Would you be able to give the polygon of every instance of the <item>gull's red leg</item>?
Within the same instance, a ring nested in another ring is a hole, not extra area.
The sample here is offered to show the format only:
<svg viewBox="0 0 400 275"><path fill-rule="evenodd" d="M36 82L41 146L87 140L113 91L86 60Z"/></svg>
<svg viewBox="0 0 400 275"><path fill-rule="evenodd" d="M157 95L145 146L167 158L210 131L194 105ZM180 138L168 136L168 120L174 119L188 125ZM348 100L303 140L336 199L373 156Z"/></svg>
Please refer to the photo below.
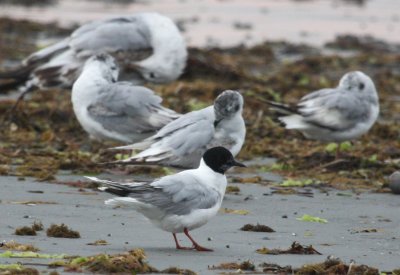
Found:
<svg viewBox="0 0 400 275"><path fill-rule="evenodd" d="M176 249L188 250L192 250L194 248L190 247L184 247L180 246L179 242L178 241L175 233L172 233L175 241L176 247Z"/></svg>
<svg viewBox="0 0 400 275"><path fill-rule="evenodd" d="M184 232L186 236L190 239L193 244L195 250L196 249L198 251L212 251L214 250L210 249L200 246L198 243L194 241L194 239L190 236L188 231L187 228L184 228Z"/></svg>

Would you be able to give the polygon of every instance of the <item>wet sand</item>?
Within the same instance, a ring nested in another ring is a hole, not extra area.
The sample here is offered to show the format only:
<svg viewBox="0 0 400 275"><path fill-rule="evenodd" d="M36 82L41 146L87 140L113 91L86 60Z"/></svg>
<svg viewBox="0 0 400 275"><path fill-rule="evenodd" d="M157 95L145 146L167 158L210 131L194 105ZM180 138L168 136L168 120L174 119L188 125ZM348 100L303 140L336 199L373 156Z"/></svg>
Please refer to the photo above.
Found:
<svg viewBox="0 0 400 275"><path fill-rule="evenodd" d="M223 262L238 262L249 260L257 265L263 262L299 267L304 264L324 261L328 255L333 255L348 263L353 258L357 264L365 264L378 268L382 271L392 270L399 267L400 248L400 235L398 230L400 223L398 212L400 205L399 197L391 194L362 193L358 195L345 191L352 196L340 196L340 192L333 190L323 193L317 189L312 189L313 197L294 195L271 195L271 188L254 184L232 184L242 189L239 195L229 194L224 198L223 207L248 210L249 215L241 215L220 213L206 225L192 232L193 237L201 244L215 250L209 253L190 251L179 251L175 249L172 235L156 228L138 213L128 209L114 209L104 206L103 201L111 196L109 194L88 190L81 192L76 188L31 180L18 181L16 177L1 177L1 214L0 225L1 239L8 241L12 239L23 244L31 243L39 248L41 253L65 253L71 255L92 255L100 253L116 254L135 248L143 248L147 254L149 263L155 267L161 269L173 266L190 269L201 274L216 274L219 272L208 270L208 266L217 265ZM16 227L32 224L36 220L40 220L47 229L53 223L65 223L71 228L80 232L81 239L48 238L44 231L38 232L38 236L17 236L13 234ZM323 255L262 255L255 252L257 248L288 248L294 240L304 245L312 245ZM247 223L268 225L277 232L271 233L242 232L238 229ZM304 214L314 215L328 220L327 224L297 221ZM48 262L52 260L14 259L0 258L0 264L16 262ZM57 202L57 204L40 204L33 206L23 205L14 203L28 200ZM110 244L106 246L91 246L86 244L103 238ZM59 180L81 180L82 176L61 176ZM378 229L373 233L353 233L364 229ZM190 245L183 235L178 238L186 245ZM33 190L42 190L43 194L29 193ZM111 178L116 176L102 175Z"/></svg>

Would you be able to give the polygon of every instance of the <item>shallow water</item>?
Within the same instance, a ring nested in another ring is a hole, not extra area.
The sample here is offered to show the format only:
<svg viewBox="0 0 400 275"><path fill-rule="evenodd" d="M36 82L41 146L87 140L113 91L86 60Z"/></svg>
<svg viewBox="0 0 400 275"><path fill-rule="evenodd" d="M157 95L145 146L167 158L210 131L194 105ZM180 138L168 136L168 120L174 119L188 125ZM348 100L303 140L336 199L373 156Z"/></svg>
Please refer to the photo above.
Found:
<svg viewBox="0 0 400 275"><path fill-rule="evenodd" d="M392 42L400 42L400 4L398 0L370 0L361 5L350 4L345 1L292 1L286 0L276 1L250 0L246 1L234 0L179 0L157 1L153 0L145 1L116 1L112 3L101 1L60 0L49 2L55 4L44 6L25 6L4 4L0 6L0 16L8 16L14 18L23 18L43 22L50 22L55 21L65 26L84 23L91 20L124 14L147 11L155 11L163 13L184 24L186 38L190 46L205 46L214 45L224 47L241 44L252 45L265 40L287 40L291 42L303 42L319 46L332 39L339 34L369 35Z"/></svg>

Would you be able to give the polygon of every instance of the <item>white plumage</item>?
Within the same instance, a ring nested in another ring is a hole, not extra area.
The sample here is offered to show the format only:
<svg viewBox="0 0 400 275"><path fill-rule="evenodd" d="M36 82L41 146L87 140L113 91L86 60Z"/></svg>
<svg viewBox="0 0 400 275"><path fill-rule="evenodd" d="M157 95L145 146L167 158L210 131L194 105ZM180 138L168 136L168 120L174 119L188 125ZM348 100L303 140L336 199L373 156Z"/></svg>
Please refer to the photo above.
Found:
<svg viewBox="0 0 400 275"><path fill-rule="evenodd" d="M116 82L118 75L118 68L113 59L110 55L104 53L93 56L87 60L81 74L73 86L71 97L74 112L79 122L86 132L93 138L101 140L113 140L128 143L140 141L154 133L168 123L180 116L173 111L162 106L161 103L162 99L151 90L141 86L135 86L127 82Z"/></svg>
<svg viewBox="0 0 400 275"><path fill-rule="evenodd" d="M153 224L163 230L173 234L177 249L193 249L180 246L176 237L176 233L183 233L193 242L193 248L199 251L212 251L197 244L189 234L189 231L197 228L205 224L213 217L217 214L222 202L227 184L227 180L224 174L231 166L244 166L243 164L236 162L229 150L222 147L215 147L206 151L197 169L186 170L179 173L161 178L149 183L121 183L103 180L92 177L87 178L105 185L101 190L120 196L105 201L106 205L130 207L139 212L149 219Z"/></svg>
<svg viewBox="0 0 400 275"><path fill-rule="evenodd" d="M76 30L67 38L55 44L34 53L24 60L19 68L13 71L0 74L0 78L14 78L19 81L26 81L24 89L57 87L70 88L79 75L84 63L90 56L99 52L106 52L113 55L117 60L121 68L121 79L133 81L139 84L144 81L159 83L164 83L172 81L178 78L185 68L187 56L186 44L178 29L171 19L157 13L141 13L131 16L124 16L86 23Z"/></svg>

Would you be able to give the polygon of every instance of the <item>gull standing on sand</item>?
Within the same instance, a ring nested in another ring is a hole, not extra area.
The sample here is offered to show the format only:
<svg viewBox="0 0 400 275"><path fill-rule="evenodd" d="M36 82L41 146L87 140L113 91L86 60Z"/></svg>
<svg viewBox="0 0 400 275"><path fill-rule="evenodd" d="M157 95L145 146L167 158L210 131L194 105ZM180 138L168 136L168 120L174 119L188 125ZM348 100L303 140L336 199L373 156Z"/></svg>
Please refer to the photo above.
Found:
<svg viewBox="0 0 400 275"><path fill-rule="evenodd" d="M150 164L175 167L180 168L193 168L198 167L202 156L207 149L217 146L222 146L228 149L235 157L239 152L244 142L246 131L245 124L242 116L243 106L243 98L238 91L226 90L219 95L215 100L213 105L197 111L190 112L171 122L162 128L154 135L139 143L113 148L118 149L129 150L138 149L143 151L127 159L121 161L113 162L119 164Z"/></svg>
<svg viewBox="0 0 400 275"><path fill-rule="evenodd" d="M201 246L189 235L189 231L200 227L207 223L211 218L215 216L220 208L224 196L227 183L225 172L230 168L234 166L246 167L244 165L236 161L228 149L221 147L214 147L206 151L197 169L186 170L176 174L163 177L150 183L121 183L103 180L98 179L94 177L86 177L92 180L107 185L100 190L119 196L115 198L105 201L106 205L131 207L141 213L146 217L155 225L165 231L172 233L174 238L177 249L195 249L198 251L212 251L212 250ZM183 233L189 238L194 247L182 247L177 240L176 233Z"/></svg>
<svg viewBox="0 0 400 275"><path fill-rule="evenodd" d="M139 84L144 81L159 83L165 83L177 79L182 73L186 64L187 52L185 42L177 27L171 19L157 13L140 13L130 16L122 16L104 20L87 23L77 29L67 38L55 44L40 50L28 56L16 70L0 73L0 78L14 80L11 84L15 86L26 83L22 90L26 92L38 88L43 89L53 87L70 88L78 77L85 62L90 56L99 52L106 52L111 54L117 59L122 71L121 80L135 81Z"/></svg>
<svg viewBox="0 0 400 275"><path fill-rule="evenodd" d="M93 138L101 140L113 140L128 143L140 141L150 136L165 125L180 116L180 115L171 110L161 106L162 99L151 90L141 86L135 86L128 82L116 82L117 80L119 71L113 57L106 53L102 53L93 56L87 60L81 74L73 86L71 97L74 111L77 118L84 130Z"/></svg>
<svg viewBox="0 0 400 275"><path fill-rule="evenodd" d="M329 142L341 142L355 139L366 133L373 125L378 118L379 110L379 101L377 92L374 84L370 77L359 71L354 71L345 74L340 80L339 85L335 88L327 88L316 91L303 97L297 105L293 107L288 105L272 102L268 102L274 109L283 114L288 114L278 118L284 124L286 129L292 129L299 130L306 138ZM338 159L340 145L338 148L336 156Z"/></svg>

